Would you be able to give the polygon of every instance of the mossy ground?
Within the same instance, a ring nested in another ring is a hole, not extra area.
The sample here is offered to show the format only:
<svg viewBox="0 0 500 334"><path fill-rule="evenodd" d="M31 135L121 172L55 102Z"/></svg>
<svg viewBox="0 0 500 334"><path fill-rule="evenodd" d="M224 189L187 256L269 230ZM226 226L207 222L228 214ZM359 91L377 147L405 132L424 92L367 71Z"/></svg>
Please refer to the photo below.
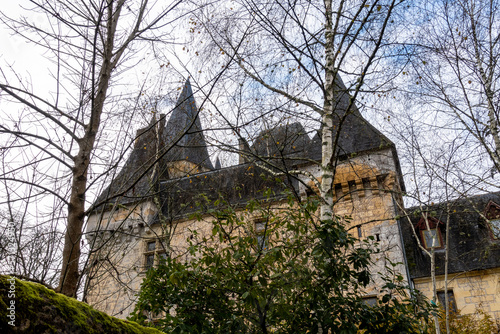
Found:
<svg viewBox="0 0 500 334"><path fill-rule="evenodd" d="M0 333L99 333L139 333L156 334L163 333L155 329L143 327L134 322L125 321L109 316L102 312L96 310L84 303L55 292L39 284L15 279L15 298L9 298L9 291L11 284L8 276L0 276ZM8 309L11 300L15 300L15 327L9 325Z"/></svg>

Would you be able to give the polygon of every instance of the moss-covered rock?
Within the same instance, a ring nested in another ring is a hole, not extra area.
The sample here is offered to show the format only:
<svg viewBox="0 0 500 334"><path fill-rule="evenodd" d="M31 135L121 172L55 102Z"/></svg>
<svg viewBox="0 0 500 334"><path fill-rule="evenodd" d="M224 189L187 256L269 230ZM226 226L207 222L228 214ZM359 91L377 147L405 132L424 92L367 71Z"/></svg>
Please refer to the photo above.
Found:
<svg viewBox="0 0 500 334"><path fill-rule="evenodd" d="M107 315L94 309L87 304L54 292L40 284L24 281L7 276L0 276L0 333L79 333L83 334L92 333L139 333L158 334L163 333L155 329L143 327L134 322L124 321Z"/></svg>

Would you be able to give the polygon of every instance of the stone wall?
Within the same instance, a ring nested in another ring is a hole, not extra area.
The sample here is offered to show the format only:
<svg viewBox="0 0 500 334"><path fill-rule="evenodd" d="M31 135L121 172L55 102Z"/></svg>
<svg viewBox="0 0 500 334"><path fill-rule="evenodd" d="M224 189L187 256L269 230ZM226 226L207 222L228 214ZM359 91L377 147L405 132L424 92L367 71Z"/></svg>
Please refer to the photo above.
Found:
<svg viewBox="0 0 500 334"><path fill-rule="evenodd" d="M192 231L196 230L201 237L211 232L210 222L186 219L178 220L168 224L169 231L157 223L152 225L147 223L156 212L151 202L145 202L136 206L134 210L116 210L113 215L107 214L101 217L105 218L101 224L97 224L98 220L96 216L89 217L88 240L94 250L89 260L88 289L86 301L95 308L113 316L124 319L133 311L142 282L146 274L146 254L153 254L155 258L155 264L157 264L159 255L166 251L172 256L185 260L189 260L190 255L186 252L188 245L187 241L192 235ZM148 242L157 242L154 252L148 252ZM159 240L165 240L166 234L170 235L170 245L161 244ZM101 226L100 232L91 229ZM138 213L148 212L147 216Z"/></svg>
<svg viewBox="0 0 500 334"><path fill-rule="evenodd" d="M163 239L165 235L170 235L170 244L165 246L171 256L189 260L187 239L194 237L191 231L196 230L200 238L211 232L210 216L202 221L181 219L162 225L157 222L155 205L151 202L144 202L129 208L121 208L104 214L91 216L88 220L88 238L96 252L92 254L90 261L88 302L98 309L124 319L133 309L145 271L147 254L160 255L163 250L156 244L157 250L148 252L148 243ZM407 281L398 223L394 218L397 211L396 203L401 203L401 194L398 174L391 150L387 149L379 152L356 156L338 166L335 181L335 213L344 219L349 230L354 236L362 240L371 236L379 244L380 252L373 255L375 263L372 269L374 282L366 291L367 295L376 295L383 281L378 273L388 274L385 270L389 259L393 262L401 263L395 268ZM319 166L306 166L302 168L319 177ZM302 184L298 191L305 197L308 193ZM257 219L249 216L249 221ZM304 178L304 184L310 182ZM154 218L156 223L150 226ZM281 206L277 201L276 206Z"/></svg>
<svg viewBox="0 0 500 334"><path fill-rule="evenodd" d="M395 272L402 275L405 282L408 282L408 275L406 269L399 223L395 218L398 216L399 206L403 207L400 178L397 172L396 163L390 149L379 151L353 157L337 167L334 182L335 187L334 212L345 219L347 228L351 234L361 240L373 236L374 242L378 242L380 252L374 254L374 265L371 270L374 281L366 291L368 295L377 295L377 291L384 283L381 275L391 275L386 269L387 266L392 267L388 260L394 263L398 263L395 268ZM314 175L319 175L319 167L311 166L307 170Z"/></svg>
<svg viewBox="0 0 500 334"><path fill-rule="evenodd" d="M448 291L452 291L455 299L458 310L463 314L473 314L477 309L481 309L500 321L500 268L495 269L469 272L465 273L451 274L448 275ZM423 293L427 298L432 299L432 282L430 277L415 279L415 287ZM436 287L437 291L444 291L444 276L441 275L436 277Z"/></svg>

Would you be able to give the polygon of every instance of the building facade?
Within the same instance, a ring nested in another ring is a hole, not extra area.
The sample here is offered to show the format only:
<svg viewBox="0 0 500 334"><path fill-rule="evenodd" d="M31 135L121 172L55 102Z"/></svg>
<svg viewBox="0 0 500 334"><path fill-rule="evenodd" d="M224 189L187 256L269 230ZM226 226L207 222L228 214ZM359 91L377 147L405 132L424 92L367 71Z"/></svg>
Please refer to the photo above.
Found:
<svg viewBox="0 0 500 334"><path fill-rule="evenodd" d="M230 204L242 208L248 200L264 198L263 190L272 189L276 195L272 198L278 207L284 199L283 187L288 187L301 196L307 196L315 192L314 183L305 174L320 177L321 145L319 131L311 139L299 122L261 132L251 144L240 138L239 153L239 164L222 169L218 159L212 164L190 84L188 80L167 122L164 116L155 119L145 128L138 131L134 148L124 167L105 191L98 197L87 225L87 238L92 250L89 259L86 300L96 308L112 315L124 318L132 311L143 279L148 268L157 264L160 258L168 256L189 260L187 239L193 238L193 230L199 236L211 233L212 227L209 217L200 221L189 217L198 209L196 203L200 194L213 200L221 196ZM406 280L426 292L426 272L414 270L407 258L413 235L406 227L410 223L403 220L405 212L402 199L404 184L395 146L392 142L364 119L355 107L346 112L349 97L347 93L338 100L336 111L339 138L334 183L334 212L341 217L345 217L348 230L357 238L364 239L370 236L378 243L380 251L374 255L373 275L374 281L365 292L368 299L376 298L388 262L398 263L396 269ZM498 271L489 267L490 275L487 279L488 293L495 289L492 304L498 305L500 288L491 288L500 281ZM294 174L282 183L274 182L274 171L299 170L305 173ZM427 265L422 258L422 268ZM496 313L496 306L490 309Z"/></svg>
<svg viewBox="0 0 500 334"><path fill-rule="evenodd" d="M420 290L427 298L432 298L434 287L431 277L431 263L430 258L434 252L435 263L436 291L440 303L444 304L446 293L451 310L459 310L463 314L473 314L479 309L500 320L500 235L499 231L500 213L500 193L491 193L482 195L440 203L427 207L411 208L407 210L406 224L402 224L407 258L407 265L416 289ZM448 261L446 257L445 248L448 244Z"/></svg>

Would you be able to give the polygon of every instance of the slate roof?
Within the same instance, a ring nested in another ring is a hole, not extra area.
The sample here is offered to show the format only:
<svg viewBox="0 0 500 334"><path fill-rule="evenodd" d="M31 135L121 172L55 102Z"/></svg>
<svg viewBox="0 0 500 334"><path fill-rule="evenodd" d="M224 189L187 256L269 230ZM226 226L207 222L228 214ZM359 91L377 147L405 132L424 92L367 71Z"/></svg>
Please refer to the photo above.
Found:
<svg viewBox="0 0 500 334"><path fill-rule="evenodd" d="M339 157L350 156L354 153L359 153L367 151L379 150L383 148L394 147L394 143L385 136L366 120L362 116L354 102L349 109L351 97L341 78L338 75L335 82L338 88L337 98L333 99L337 101L334 107L335 112L333 121L334 125L334 139L340 130L337 152Z"/></svg>
<svg viewBox="0 0 500 334"><path fill-rule="evenodd" d="M166 115L160 115L158 121L155 115L148 126L137 131L134 149L121 170L111 183L98 197L94 204L97 207L104 203L109 205L114 203L127 204L142 200L151 195L158 189L158 181L169 179L167 166L168 162L182 160L186 160L211 170L214 169L209 158L207 147L201 128L201 124L192 91L191 85L188 78L166 125L165 124Z"/></svg>
<svg viewBox="0 0 500 334"><path fill-rule="evenodd" d="M438 204L427 207L422 210L442 222L441 230L443 241L446 237L444 225L449 217L450 221L449 242L449 266L448 273L455 273L494 268L500 266L500 241L492 238L490 229L487 222L481 216L490 201L500 204L500 192L496 192ZM413 278L430 277L430 259L419 247L406 217L401 219L401 224L406 254L412 279ZM445 261L444 249L436 250L436 275L444 275ZM415 227L423 215L419 208L412 208L408 210L412 222Z"/></svg>
<svg viewBox="0 0 500 334"><path fill-rule="evenodd" d="M199 110L197 109L189 78L186 82L169 119L166 126L165 137L165 146L172 147L167 154L167 161L173 161L186 160L202 166L210 170L214 169L209 157L207 147L203 133L199 115Z"/></svg>
<svg viewBox="0 0 500 334"><path fill-rule="evenodd" d="M349 107L351 96L340 77L337 77L336 83L338 92L336 99L334 118L333 139L338 135L338 140L336 152L337 156L340 161L348 159L359 154L386 149L391 150L402 191L406 191L397 152L394 143L379 131L363 117L354 103ZM254 141L250 151L261 159L271 161L279 167L285 166L289 168L310 161L322 161L322 148L321 130L320 128L310 140L304 128L299 122L284 126L279 126L270 130L262 131Z"/></svg>
<svg viewBox="0 0 500 334"><path fill-rule="evenodd" d="M216 169L220 169L222 168L221 163L219 157L217 157L216 160L214 168L214 169L218 170Z"/></svg>
<svg viewBox="0 0 500 334"><path fill-rule="evenodd" d="M210 160L189 78L182 90L175 107L166 125L165 116L161 116L158 122L154 118L149 126L138 131L138 137L133 151L123 168L111 184L99 197L95 203L98 204L111 197L110 203L118 202L125 204L141 200L159 190L158 183L162 181L162 187L171 183L168 179L167 163L171 161L187 160L214 172L199 174L216 183L209 190L214 194L235 190L223 187L233 187L241 181L231 178L240 177L239 166L221 169L219 160L215 169ZM262 131L253 143L250 149L247 144L245 149L263 160L270 160L278 167L294 167L312 160L321 162L321 139L318 132L311 140L300 122L284 126L280 126L268 131ZM372 126L363 118L354 104L347 112L350 96L340 77L336 82L340 92L337 98L335 121L337 125L334 131L339 128L340 121L343 116L345 120L340 128L339 146L336 152L342 160L354 154L385 148L392 148L402 187L404 187L394 144ZM175 180L177 190L182 185L186 194L181 197L188 201L189 196L193 197L203 189L193 188L193 178L184 178ZM241 180L247 189L262 190L249 185L256 184L269 187L258 180ZM159 163L153 166L157 156L162 156ZM243 192L251 198L258 195L248 192Z"/></svg>
<svg viewBox="0 0 500 334"><path fill-rule="evenodd" d="M262 131L255 140L250 150L255 155L262 159L276 163L287 162L288 165L294 165L304 163L306 158L307 159L315 158L310 156L311 141L301 123L294 123L289 125L279 126L270 130ZM321 157L321 149L320 151L320 159Z"/></svg>
<svg viewBox="0 0 500 334"><path fill-rule="evenodd" d="M255 199L260 200L268 198L265 192L271 191L270 199L274 201L286 198L283 191L292 187L298 190L298 183L295 179L291 181L285 178L276 178L267 171L252 163L240 164L218 170L205 172L182 178L162 181L160 187L163 205L162 210L164 216L171 219L184 217L203 208L205 213L207 208L224 207L225 203L214 204L219 198L235 207L247 205L249 199Z"/></svg>
<svg viewBox="0 0 500 334"><path fill-rule="evenodd" d="M132 203L151 195L156 189L155 185L159 180L168 179L167 161L164 155L160 160L158 164L155 164L156 157L165 152L165 147L163 137L163 132L165 128L165 118L162 116L158 122L154 116L149 125L137 131L136 140L132 151L123 167L107 188L99 195L94 204L97 207L104 203L111 204L118 202L122 204Z"/></svg>
<svg viewBox="0 0 500 334"><path fill-rule="evenodd" d="M334 109L335 110L333 122L334 127L333 132L333 137L339 136L336 155L342 160L363 152L379 150L385 148L395 148L394 143L385 136L367 121L363 117L354 103L349 107L351 96L340 77L337 77L336 83L338 92ZM299 157L306 158L317 161L321 161L322 152L321 141L321 130L320 128L311 140L307 136L306 132L300 123L296 123L286 126L279 126L274 129L261 132L255 141L252 147L254 153L260 156L273 158L280 157Z"/></svg>

